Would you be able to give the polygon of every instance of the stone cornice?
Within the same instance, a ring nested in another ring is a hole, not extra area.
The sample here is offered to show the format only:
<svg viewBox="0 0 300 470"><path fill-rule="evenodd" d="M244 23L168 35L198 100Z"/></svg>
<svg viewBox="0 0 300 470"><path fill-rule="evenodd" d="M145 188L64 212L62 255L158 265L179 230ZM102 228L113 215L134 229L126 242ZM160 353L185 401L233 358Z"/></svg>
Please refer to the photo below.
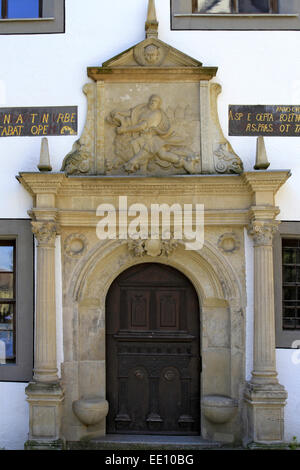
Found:
<svg viewBox="0 0 300 470"><path fill-rule="evenodd" d="M129 196L128 204L138 201L148 205L155 202L179 202L183 204L192 201L196 203L208 203L205 213L205 225L247 226L252 219L264 221L275 219L280 210L262 198L262 203L258 205L253 204L251 193L258 191L275 194L280 187L290 175L289 171L264 171L260 172L248 172L241 175L211 175L156 177L112 176L79 176L69 177L62 173L21 173L18 177L19 181L31 195L37 196L33 210L36 220L56 220L62 226L73 226L92 227L96 225L98 221L95 212L97 205L111 198L116 205L118 196ZM51 194L55 196L54 206L47 206L43 195Z"/></svg>
<svg viewBox="0 0 300 470"><path fill-rule="evenodd" d="M49 173L37 172L33 173L27 172L20 172L18 176L16 176L17 179L32 196L39 194L57 194L61 185L66 178L65 173Z"/></svg>
<svg viewBox="0 0 300 470"><path fill-rule="evenodd" d="M251 192L264 191L271 191L274 195L291 175L291 170L277 170L273 171L262 171L246 172L241 175L245 183L248 187Z"/></svg>
<svg viewBox="0 0 300 470"><path fill-rule="evenodd" d="M163 68L159 67L149 67L145 68L137 67L120 67L116 68L102 67L88 67L87 71L88 77L95 81L122 82L127 83L131 81L136 82L172 82L177 81L190 82L198 82L201 80L209 81L217 74L217 67L167 67Z"/></svg>
<svg viewBox="0 0 300 470"><path fill-rule="evenodd" d="M97 196L106 195L149 195L156 196L157 194L164 195L173 195L220 194L225 194L250 193L242 178L238 175L211 175L156 177L129 177L123 176L119 177L95 176L75 176L68 177L63 173L37 173L20 173L17 179L25 188L32 195L53 193L59 196L82 196L93 195Z"/></svg>
<svg viewBox="0 0 300 470"><path fill-rule="evenodd" d="M72 195L77 196L82 194L80 193L99 195L106 194L133 194L140 193L152 195L158 190L161 194L177 194L180 189L180 195L189 194L209 194L213 193L226 194L246 193L260 191L271 191L275 194L290 176L291 174L289 170L279 170L277 171L264 171L246 172L240 175L201 175L161 177L137 177L115 176L111 177L103 176L82 176L68 177L63 173L22 172L17 177L18 180L31 195L50 193L57 195Z"/></svg>

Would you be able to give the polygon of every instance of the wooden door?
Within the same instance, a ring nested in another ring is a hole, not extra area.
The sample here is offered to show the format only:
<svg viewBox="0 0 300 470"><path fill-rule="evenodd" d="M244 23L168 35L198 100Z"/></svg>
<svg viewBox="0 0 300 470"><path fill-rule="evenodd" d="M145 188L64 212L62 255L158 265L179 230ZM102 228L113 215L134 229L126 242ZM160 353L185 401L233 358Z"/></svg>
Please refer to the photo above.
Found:
<svg viewBox="0 0 300 470"><path fill-rule="evenodd" d="M200 426L200 387L199 302L194 287L184 275L169 266L152 263L146 263L132 267L120 275L113 283L107 295L106 310L106 331L107 399L109 403L109 413L107 419L107 433L174 434L199 434Z"/></svg>

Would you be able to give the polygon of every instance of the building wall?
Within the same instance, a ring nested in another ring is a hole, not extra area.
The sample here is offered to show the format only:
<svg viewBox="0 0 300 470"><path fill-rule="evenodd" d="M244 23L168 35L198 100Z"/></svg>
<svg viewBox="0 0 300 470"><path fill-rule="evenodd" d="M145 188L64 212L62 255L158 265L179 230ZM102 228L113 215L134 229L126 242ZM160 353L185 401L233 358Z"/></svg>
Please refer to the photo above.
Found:
<svg viewBox="0 0 300 470"><path fill-rule="evenodd" d="M144 25L147 8L147 0L116 0L110 2L95 0L87 0L84 5L81 0L66 0L66 34L0 36L1 63L0 76L0 107L78 105L79 115L78 136L48 137L53 171L59 171L63 159L83 130L87 108L82 86L89 81L86 74L86 66L98 65L144 39ZM206 66L219 66L216 81L222 85L223 91L219 98L219 114L224 133L227 138L228 115L228 104L300 104L300 60L295 54L300 44L299 33L286 31L234 31L170 31L170 5L168 0L156 0L157 15L159 20L159 38L200 61ZM0 218L26 218L28 209L32 206L32 199L15 178L19 171L36 171L40 149L40 137L11 137L0 139L1 170L0 175ZM298 183L300 176L300 140L292 137L271 137L265 139L271 169L292 169L292 176L278 194L276 200L281 209L280 220L300 220L300 192ZM0 447L21 449L27 437L28 413L23 383L0 383ZM279 381L287 388L289 396L286 411L286 439L290 441L294 435L300 440L300 423L299 419L300 399L300 366L292 361L293 349L277 349ZM252 366L252 285L253 271L251 242L245 233L246 243L247 281L248 305L247 310L247 378L249 380ZM246 170L253 170L255 158L256 137L228 137L236 153L242 158ZM57 287L58 320L58 358L62 361L62 323L60 291ZM59 242L56 255L59 262Z"/></svg>

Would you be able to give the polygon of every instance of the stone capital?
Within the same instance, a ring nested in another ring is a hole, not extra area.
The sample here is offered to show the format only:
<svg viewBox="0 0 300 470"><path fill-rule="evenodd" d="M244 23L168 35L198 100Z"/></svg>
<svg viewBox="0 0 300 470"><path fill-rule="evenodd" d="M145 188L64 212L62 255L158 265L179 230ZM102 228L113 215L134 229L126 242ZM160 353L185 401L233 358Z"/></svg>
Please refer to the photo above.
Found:
<svg viewBox="0 0 300 470"><path fill-rule="evenodd" d="M272 220L260 220L252 219L249 224L248 229L248 233L252 238L255 246L272 246L273 238L278 229L279 222Z"/></svg>
<svg viewBox="0 0 300 470"><path fill-rule="evenodd" d="M31 223L32 227L32 231L36 238L39 246L54 246L55 242L56 235L58 234L59 230L58 224L52 221L32 221Z"/></svg>

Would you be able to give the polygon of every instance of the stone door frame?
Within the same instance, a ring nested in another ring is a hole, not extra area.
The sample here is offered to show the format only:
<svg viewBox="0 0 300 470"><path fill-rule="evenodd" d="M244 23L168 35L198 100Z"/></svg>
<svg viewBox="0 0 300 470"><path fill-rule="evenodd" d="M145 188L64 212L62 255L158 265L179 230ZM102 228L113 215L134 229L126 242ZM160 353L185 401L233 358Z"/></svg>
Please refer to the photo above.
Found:
<svg viewBox="0 0 300 470"><path fill-rule="evenodd" d="M291 174L287 171L272 171L248 172L241 175L201 175L193 177L143 178L68 177L61 173L21 173L18 179L33 198L33 208L30 214L37 243L37 290L34 376L26 391L30 408L29 441L43 444L61 439L76 441L83 437L105 434L105 415L108 405L105 400L105 368L104 313L106 292L117 275L134 264L148 261L168 264L185 274L194 286L201 302L202 318L203 375L202 386L202 437L228 442L248 441L274 443L284 440L283 417L286 393L276 378L274 307L274 290L269 281L273 269L272 238L278 224L276 220L279 210L275 205L275 194ZM181 203L191 200L205 204L205 245L199 252L185 250L181 244L169 255L151 256L145 253L139 258L130 250L127 241L112 240L99 242L95 234L97 222L96 207L108 197L115 206L120 194L128 194L148 204L154 194L159 194L160 202L176 200ZM254 241L254 362L250 383L245 384L245 318L246 294L244 235L245 227ZM64 362L62 366L62 380L58 375L56 353L55 254L55 239L59 234L62 241ZM91 338L86 332L94 331L97 327L98 356L91 360L88 355L89 341L81 342L80 338ZM228 233L236 235L236 251L228 251L224 242ZM228 380L216 384L215 380L225 369ZM96 423L87 416L92 408L97 413ZM72 249L74 239L83 248L78 251ZM228 337L215 334L227 330L231 333ZM223 327L215 328L214 321L223 322ZM101 303L95 292L102 292ZM226 368L221 362L226 357ZM82 321L90 317L91 323ZM215 373L208 379L211 369Z"/></svg>
<svg viewBox="0 0 300 470"><path fill-rule="evenodd" d="M239 411L235 417L235 434L232 430L232 422L223 425L223 435L228 434L227 439L236 440L241 427L241 398L245 375L244 340L244 320L241 314L244 310L243 295L239 280L225 257L207 241L201 253L186 251L183 245L177 248L170 257L163 256L157 257L145 256L139 259L129 252L126 242L108 241L97 245L79 262L67 289L68 294L65 302L71 318L65 320L64 333L64 343L75 345L72 356L78 358L80 346L79 328L80 317L86 315L88 311L93 311L100 315L99 323L101 327L99 333L102 339L100 347L103 351L103 358L93 361L78 361L75 368L75 362L66 360L63 365L65 390L65 410L72 408L72 404L67 405L69 383L72 383L72 401L87 398L97 395L100 400L105 398L105 372L106 368L105 357L105 299L111 284L118 275L136 264L151 262L166 264L173 267L184 274L194 286L200 302L199 309L202 313L200 320L203 370L201 384L201 397L220 395L226 397L234 411ZM224 318L228 314L228 322L234 326L231 330L231 344L226 347L228 358L224 372L223 390L213 390L212 377L216 371L211 370L211 364L215 362L214 354L224 355L224 347L219 354L212 344L211 332L203 331L203 326L213 311L214 316ZM96 426L87 430L72 413L71 419L72 424L64 433L68 440L76 440L84 436L105 434L105 421L104 417ZM205 417L203 408L201 419L202 426L201 435L207 438L214 438L214 424ZM92 382L88 377L97 375L102 378L88 389L87 384ZM71 375L76 370L76 379L71 381ZM94 297L96 292L102 292L101 298ZM227 373L232 378L225 385ZM70 326L73 325L73 334L70 338Z"/></svg>

